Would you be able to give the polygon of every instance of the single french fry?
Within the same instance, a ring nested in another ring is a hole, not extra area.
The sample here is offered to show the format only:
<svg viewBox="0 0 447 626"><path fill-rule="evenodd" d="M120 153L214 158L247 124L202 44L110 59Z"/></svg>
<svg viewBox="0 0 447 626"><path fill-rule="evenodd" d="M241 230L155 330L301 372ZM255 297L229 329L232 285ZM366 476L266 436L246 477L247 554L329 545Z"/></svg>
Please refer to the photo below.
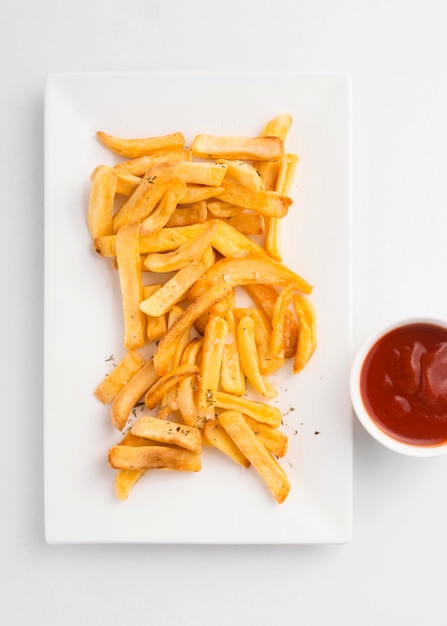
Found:
<svg viewBox="0 0 447 626"><path fill-rule="evenodd" d="M203 275L205 268L204 264L202 260L192 260L185 266L178 270L174 276L170 279L159 289L147 299L141 302L140 307L141 311L149 315L156 317L168 312L172 306L184 299L192 285Z"/></svg>
<svg viewBox="0 0 447 626"><path fill-rule="evenodd" d="M218 199L245 208L266 216L283 217L287 214L289 209L294 201L288 196L279 194L274 191L254 191L229 180L224 180L221 186L224 190L219 193Z"/></svg>
<svg viewBox="0 0 447 626"><path fill-rule="evenodd" d="M210 419L203 425L202 436L205 443L219 450L238 464L246 468L250 467L250 463L248 460L242 453L237 446L216 419Z"/></svg>
<svg viewBox="0 0 447 626"><path fill-rule="evenodd" d="M177 388L177 406L180 413L185 424L191 426L197 424L198 412L196 393L198 384L196 376L186 377L179 381ZM203 343L203 339L199 338L193 338L185 348L181 360L181 364L197 364L199 356Z"/></svg>
<svg viewBox="0 0 447 626"><path fill-rule="evenodd" d="M137 177L141 177L151 168L164 162L183 161L191 161L192 157L191 150L184 148L180 149L171 150L151 155L146 155L118 163L114 166L114 170L119 174L128 174Z"/></svg>
<svg viewBox="0 0 447 626"><path fill-rule="evenodd" d="M261 283L265 283L270 285L285 286L292 283L297 290L307 294L312 293L312 286L303 278L282 264L277 262L264 254L249 254L242 258L225 258L218 261L208 269L205 275L199 279L191 290L191 298L195 298L215 284L223 282L231 287Z"/></svg>
<svg viewBox="0 0 447 626"><path fill-rule="evenodd" d="M189 204L207 200L211 198L219 197L224 190L223 186L218 186L200 185L191 183L186 186L186 191L184 196L182 199L182 204Z"/></svg>
<svg viewBox="0 0 447 626"><path fill-rule="evenodd" d="M155 445L143 446L134 446L118 445L113 447L109 450L108 459L110 466L116 469L141 470L160 469L178 471L199 471L201 468L201 455L186 449Z"/></svg>
<svg viewBox="0 0 447 626"><path fill-rule="evenodd" d="M145 317L139 306L143 297L140 258L138 225L133 223L122 227L118 233L116 243L116 254L122 298L124 329L124 345L129 350L141 347L145 344Z"/></svg>
<svg viewBox="0 0 447 626"><path fill-rule="evenodd" d="M172 445L176 445L194 452L200 454L202 450L202 442L200 430L193 426L187 426L174 421L164 420L148 415L142 415L135 423L131 429L131 434L153 441Z"/></svg>
<svg viewBox="0 0 447 626"><path fill-rule="evenodd" d="M141 254L148 254L158 252L165 252L177 249L180 245L187 243L193 238L199 237L205 228L205 224L197 224L175 227L164 227L163 229L148 235L140 235L140 248Z"/></svg>
<svg viewBox="0 0 447 626"><path fill-rule="evenodd" d="M145 365L146 360L140 353L135 350L129 350L116 366L100 383L95 389L94 394L102 403L107 404L111 402L137 371Z"/></svg>
<svg viewBox="0 0 447 626"><path fill-rule="evenodd" d="M225 411L219 415L219 422L240 450L258 472L274 496L278 503L283 503L290 491L290 483L284 470L265 447L257 438L241 413L236 411Z"/></svg>
<svg viewBox="0 0 447 626"><path fill-rule="evenodd" d="M167 151L181 149L184 147L185 141L184 135L180 132L178 132L162 136L143 138L126 138L114 136L101 131L96 133L100 142L110 150L126 158L130 159Z"/></svg>
<svg viewBox="0 0 447 626"><path fill-rule="evenodd" d="M170 183L167 187L163 195L155 209L140 223L140 235L148 235L162 229L166 224L175 210L179 202L183 199L186 190L186 186L178 177L173 177Z"/></svg>
<svg viewBox="0 0 447 626"><path fill-rule="evenodd" d="M173 387L184 378L192 376L198 373L200 369L195 365L181 365L170 371L158 379L148 390L145 396L145 405L152 410L159 402L164 395Z"/></svg>
<svg viewBox="0 0 447 626"><path fill-rule="evenodd" d="M113 229L115 234L124 224L135 222L140 223L144 221L152 212L165 193L171 181L174 177L177 163L160 163L147 171L134 191L113 217Z"/></svg>
<svg viewBox="0 0 447 626"><path fill-rule="evenodd" d="M223 163L215 163L192 161L185 161L180 163L177 174L185 183L219 187L227 171L227 165Z"/></svg>
<svg viewBox="0 0 447 626"><path fill-rule="evenodd" d="M219 218L228 218L236 215L244 211L244 208L231 203L218 200L211 200L206 203L207 209L212 216Z"/></svg>
<svg viewBox="0 0 447 626"><path fill-rule="evenodd" d="M214 409L220 376L221 367L224 342L228 332L228 324L223 318L216 316L210 316L206 326L204 335L201 355L200 376L198 382L198 409L199 413L198 418L201 425L208 419L214 418Z"/></svg>
<svg viewBox="0 0 447 626"><path fill-rule="evenodd" d="M293 298L293 302L298 319L299 327L296 353L294 361L293 370L295 374L301 371L314 353L317 344L316 315L315 308L310 300L298 294L294 294Z"/></svg>
<svg viewBox="0 0 447 626"><path fill-rule="evenodd" d="M259 362L259 369L262 375L267 376L272 374L280 369L285 364L285 358L272 351L272 328L271 324L262 311L256 307L242 308L238 307L234 309L234 315L238 322L245 316L249 316L253 318L254 322L254 336Z"/></svg>
<svg viewBox="0 0 447 626"><path fill-rule="evenodd" d="M99 166L96 170L93 179L90 192L87 215L88 228L92 239L113 234L113 215L115 195L117 186L117 177L113 169L107 166Z"/></svg>
<svg viewBox="0 0 447 626"><path fill-rule="evenodd" d="M247 378L257 391L267 398L272 398L276 397L278 393L276 389L265 376L261 374L259 366L259 359L256 346L255 337L255 325L252 316L244 316L240 321L237 327L237 339L240 358L242 368Z"/></svg>
<svg viewBox="0 0 447 626"><path fill-rule="evenodd" d="M117 181L116 194L128 197L132 195L137 187L141 184L143 178L130 174L116 172Z"/></svg>
<svg viewBox="0 0 447 626"><path fill-rule="evenodd" d="M228 224L240 232L245 235L263 235L265 231L265 223L266 219L278 219L276 218L265 218L262 215L254 213L247 213L243 212L228 218Z"/></svg>
<svg viewBox="0 0 447 626"><path fill-rule="evenodd" d="M205 134L199 134L194 138L191 148L193 156L214 159L231 159L242 160L246 159L263 160L269 161L279 159L285 149L282 140L277 137L230 137Z"/></svg>
<svg viewBox="0 0 447 626"><path fill-rule="evenodd" d="M169 228L172 227L185 226L195 224L201 224L205 223L208 214L206 202L204 201L200 201L189 205L178 205L170 217L165 226Z"/></svg>
<svg viewBox="0 0 447 626"><path fill-rule="evenodd" d="M167 327L167 323L166 316L163 314L159 316L154 316L146 315L146 334L148 341L155 341L161 338L165 334ZM146 299L155 293L163 285L160 283L155 283L153 284L143 286L143 298Z"/></svg>
<svg viewBox="0 0 447 626"><path fill-rule="evenodd" d="M288 439L286 435L277 429L246 416L243 417L259 440L272 454L280 458L284 457L287 451L288 443Z"/></svg>
<svg viewBox="0 0 447 626"><path fill-rule="evenodd" d="M113 400L111 407L110 416L113 424L118 430L122 431L125 427L132 410L137 403L141 400L150 387L157 381L159 377L155 369L153 360L150 360L127 382Z"/></svg>
<svg viewBox="0 0 447 626"><path fill-rule="evenodd" d="M191 327L198 318L212 306L224 298L230 293L231 287L223 283L213 285L193 301L191 303L173 326L167 332L158 345L153 357L156 371L161 375L165 374L169 368L169 364L175 351L176 343L187 329Z"/></svg>
<svg viewBox="0 0 447 626"><path fill-rule="evenodd" d="M259 191L262 190L262 180L259 173L255 167L244 161L227 160L223 159L218 159L217 162L225 165L227 169L225 176L230 179L246 187L255 191Z"/></svg>
<svg viewBox="0 0 447 626"><path fill-rule="evenodd" d="M236 410L255 420L269 425L275 429L282 424L282 412L276 407L262 402L258 402L247 398L224 392L218 391L216 398L216 408L230 410Z"/></svg>
<svg viewBox="0 0 447 626"><path fill-rule="evenodd" d="M163 253L154 253L147 256L144 264L150 270L156 272L169 272L176 271L189 264L193 260L200 260L204 253L211 243L217 226L217 221L210 221L205 224L204 229L198 237L193 238L187 243L183 244L174 251Z"/></svg>
<svg viewBox="0 0 447 626"><path fill-rule="evenodd" d="M212 245L222 256L235 258L238 257L243 257L249 254L265 254L263 248L258 244L245 235L240 232L232 225L228 222L221 220L213 220L216 226L215 230L213 234Z"/></svg>
<svg viewBox="0 0 447 626"><path fill-rule="evenodd" d="M286 313L292 301L294 290L293 285L289 285L283 288L276 301L273 310L271 324L272 324L271 345L271 352L281 358L285 358L286 349L285 338Z"/></svg>
<svg viewBox="0 0 447 626"><path fill-rule="evenodd" d="M238 395L243 395L246 391L245 377L241 366L236 335L236 326L234 312L234 292L230 294L231 304L222 314L222 318L227 322L228 330L227 335L223 343L222 364L220 378L220 382L222 389L226 392Z"/></svg>

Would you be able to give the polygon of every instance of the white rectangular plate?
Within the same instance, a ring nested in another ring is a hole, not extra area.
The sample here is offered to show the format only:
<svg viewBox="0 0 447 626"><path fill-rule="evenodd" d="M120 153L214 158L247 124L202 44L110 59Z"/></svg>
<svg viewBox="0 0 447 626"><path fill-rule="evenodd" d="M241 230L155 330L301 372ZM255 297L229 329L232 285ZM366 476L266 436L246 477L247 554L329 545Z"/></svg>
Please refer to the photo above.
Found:
<svg viewBox="0 0 447 626"><path fill-rule="evenodd" d="M352 416L348 392L348 373L350 354L350 286L349 271L350 83L347 75L279 73L131 72L49 75L46 91L45 133L45 528L48 543L79 543L90 542L281 544L347 542L351 536ZM281 112L292 113L294 122L286 142L286 151L299 153L300 161L292 194L294 203L282 229L284 262L314 285L313 301L318 313L318 348L305 371L294 377L288 364L273 380L280 390L278 404L284 413L284 430L290 438L288 453L281 461L293 486L287 500L279 506L254 470L241 468L215 450L204 449L201 473L152 472L144 475L125 503L118 502L114 493L115 472L107 466L107 449L121 438L109 420L109 408L97 402L92 391L110 368L109 356L122 357L122 315L116 272L93 251L85 220L91 172L100 163L114 164L118 160L95 139L97 129L121 136L148 136L183 131L188 144L197 133L257 135L267 120Z"/></svg>

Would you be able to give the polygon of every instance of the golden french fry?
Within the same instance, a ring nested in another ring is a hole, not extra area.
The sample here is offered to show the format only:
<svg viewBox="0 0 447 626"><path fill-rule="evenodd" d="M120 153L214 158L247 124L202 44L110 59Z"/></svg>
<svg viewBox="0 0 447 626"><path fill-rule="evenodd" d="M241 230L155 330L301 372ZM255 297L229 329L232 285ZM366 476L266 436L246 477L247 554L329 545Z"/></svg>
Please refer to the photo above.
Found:
<svg viewBox="0 0 447 626"><path fill-rule="evenodd" d="M118 445L111 448L108 455L108 461L111 467L116 469L139 470L160 469L178 471L199 471L201 468L201 458L199 454L186 449L155 445L143 446L134 446Z"/></svg>
<svg viewBox="0 0 447 626"><path fill-rule="evenodd" d="M94 174L90 194L87 215L88 226L90 234L93 239L113 234L113 215L115 195L117 186L117 177L113 169L107 166L99 166Z"/></svg>
<svg viewBox="0 0 447 626"><path fill-rule="evenodd" d="M119 174L128 174L137 177L141 177L151 168L164 162L183 161L191 161L192 157L191 151L185 148L181 149L171 150L157 154L140 156L114 165L114 170Z"/></svg>
<svg viewBox="0 0 447 626"><path fill-rule="evenodd" d="M146 172L138 186L127 200L115 214L113 220L113 229L115 234L124 224L135 222L140 223L146 219L152 212L165 193L169 185L175 174L177 163L162 163L152 168Z"/></svg>
<svg viewBox="0 0 447 626"><path fill-rule="evenodd" d="M185 142L184 135L180 132L178 132L162 136L143 138L126 138L114 136L101 131L96 133L100 142L110 150L126 158L130 159L152 154L174 150L183 149Z"/></svg>
<svg viewBox="0 0 447 626"><path fill-rule="evenodd" d="M198 411L196 396L197 386L197 376L184 377L178 384L176 401L178 409L185 424L192 426L197 423ZM185 348L181 360L181 364L197 364L199 355L203 344L203 339L193 338Z"/></svg>
<svg viewBox="0 0 447 626"><path fill-rule="evenodd" d="M258 472L274 496L278 503L283 503L290 491L290 483L284 470L265 447L257 438L241 413L236 411L225 411L219 415L219 422L240 450Z"/></svg>
<svg viewBox="0 0 447 626"><path fill-rule="evenodd" d="M289 285L283 288L276 301L273 309L271 322L272 326L271 343L271 352L281 358L285 358L286 349L285 340L285 335L286 313L292 301L294 290L293 285Z"/></svg>
<svg viewBox="0 0 447 626"><path fill-rule="evenodd" d="M298 339L296 353L294 361L293 370L295 374L302 370L311 357L315 350L317 341L316 324L316 315L314 307L310 300L298 294L294 294L293 300L299 323Z"/></svg>
<svg viewBox="0 0 447 626"><path fill-rule="evenodd" d="M215 186L192 184L193 183L186 185L186 191L184 196L182 199L182 204L190 204L210 199L211 198L219 197L224 190L223 186Z"/></svg>
<svg viewBox="0 0 447 626"><path fill-rule="evenodd" d="M214 159L234 159L238 160L249 159L268 161L279 159L284 150L283 141L277 137L230 137L205 134L199 134L194 138L191 148L193 156Z"/></svg>
<svg viewBox="0 0 447 626"><path fill-rule="evenodd" d="M228 333L228 324L223 318L216 316L210 316L206 325L203 340L201 356L200 375L198 382L198 409L199 413L198 418L201 425L207 420L214 417L214 409L220 376L221 367L224 342Z"/></svg>
<svg viewBox="0 0 447 626"><path fill-rule="evenodd" d="M242 453L237 446L216 419L208 419L203 427L202 434L204 442L210 446L218 449L234 461L240 465L247 468L251 465L248 460Z"/></svg>
<svg viewBox="0 0 447 626"><path fill-rule="evenodd" d="M122 431L125 427L132 410L135 406L144 396L147 391L157 381L159 377L155 370L154 363L151 359L127 382L116 396L112 402L110 416L113 424L118 430Z"/></svg>
<svg viewBox="0 0 447 626"><path fill-rule="evenodd" d="M204 253L211 243L217 226L216 221L210 221L205 224L204 229L198 237L193 238L187 243L183 244L175 250L170 252L149 254L145 260L145 266L150 270L156 272L169 272L176 271L189 264L193 260L200 260Z"/></svg>
<svg viewBox="0 0 447 626"><path fill-rule="evenodd" d="M203 274L205 270L205 263L201 260L192 260L185 266L178 270L174 276L170 279L159 289L147 299L141 302L140 307L141 311L152 316L157 317L169 311L171 307L185 298L190 288Z"/></svg>
<svg viewBox="0 0 447 626"><path fill-rule="evenodd" d="M122 227L118 233L116 243L116 254L122 298L124 329L124 345L129 350L141 347L145 344L145 316L140 309L143 293L139 247L139 232L137 224L133 223Z"/></svg>
<svg viewBox="0 0 447 626"><path fill-rule="evenodd" d="M223 343L222 364L220 376L220 385L225 392L232 393L238 395L243 395L246 391L245 377L241 366L236 336L236 326L234 312L234 305L235 297L233 292L223 302L228 301L228 307L221 314L228 326L228 330L227 335Z"/></svg>
<svg viewBox="0 0 447 626"><path fill-rule="evenodd" d="M266 216L283 217L287 214L289 209L294 201L288 196L279 194L274 191L262 191L264 190L255 191L228 180L223 180L221 187L224 190L219 193L218 198L223 201L245 208Z"/></svg>
<svg viewBox="0 0 447 626"><path fill-rule="evenodd" d="M255 167L244 161L227 160L223 159L218 159L217 162L226 166L227 170L225 176L230 179L246 187L255 191L259 191L262 190L262 180L259 173Z"/></svg>
<svg viewBox="0 0 447 626"><path fill-rule="evenodd" d="M201 224L205 222L208 214L206 202L204 201L200 201L189 205L178 205L170 217L166 225L168 228L172 227L185 226L193 224Z"/></svg>
<svg viewBox="0 0 447 626"><path fill-rule="evenodd" d="M219 218L228 218L236 215L244 211L244 208L231 203L218 200L211 200L206 203L208 211L213 216Z"/></svg>
<svg viewBox="0 0 447 626"><path fill-rule="evenodd" d="M140 234L145 235L150 234L162 229L166 225L177 206L184 196L186 188L186 186L179 178L174 177L166 189L156 208L141 222L140 229Z"/></svg>
<svg viewBox="0 0 447 626"><path fill-rule="evenodd" d="M176 445L194 452L200 454L202 450L202 442L200 430L193 426L187 426L174 421L162 420L152 416L142 415L135 423L131 429L131 434L153 441L172 445Z"/></svg>
<svg viewBox="0 0 447 626"><path fill-rule="evenodd" d="M262 215L254 213L247 213L243 212L228 218L228 224L243 234L248 235L263 235L265 231L265 223L266 219L278 219L276 218L265 218Z"/></svg>
<svg viewBox="0 0 447 626"><path fill-rule="evenodd" d="M111 402L137 371L145 365L146 360L140 353L135 350L129 350L112 371L107 375L95 389L94 394L102 403L107 404Z"/></svg>
<svg viewBox="0 0 447 626"><path fill-rule="evenodd" d="M214 163L191 161L185 161L181 163L180 162L177 174L185 183L191 184L212 186L219 187L227 171L227 165L220 163Z"/></svg>
<svg viewBox="0 0 447 626"><path fill-rule="evenodd" d="M255 339L255 324L253 318L247 315L242 318L237 327L237 339L241 365L246 377L256 390L260 392L265 398L272 398L276 397L278 393L276 389L265 376L261 374L259 366L259 359Z"/></svg>
<svg viewBox="0 0 447 626"><path fill-rule="evenodd" d="M286 435L280 431L266 424L257 421L247 416L243 416L245 420L259 440L273 455L281 458L284 457L287 451L288 443L288 439Z"/></svg>
<svg viewBox="0 0 447 626"><path fill-rule="evenodd" d="M218 391L216 398L216 408L237 411L260 422L267 424L274 428L280 427L282 420L282 413L278 408L262 402L258 402L247 398L224 392Z"/></svg>
<svg viewBox="0 0 447 626"><path fill-rule="evenodd" d="M141 184L143 178L129 174L116 172L117 181L116 194L126 196L128 197L132 195L137 187Z"/></svg>
<svg viewBox="0 0 447 626"><path fill-rule="evenodd" d="M187 365L181 365L165 374L156 381L148 390L145 396L145 405L152 410L159 402L164 395L173 387L184 378L198 374L199 368L195 365L185 364Z"/></svg>
<svg viewBox="0 0 447 626"><path fill-rule="evenodd" d="M148 341L155 341L161 338L167 330L167 322L165 314L156 317L148 315L146 317L146 334ZM163 285L159 283L160 284L143 285L143 298L146 299L152 295Z"/></svg>
<svg viewBox="0 0 447 626"><path fill-rule="evenodd" d="M235 258L245 256L249 254L264 254L263 248L258 244L240 232L232 225L228 222L221 220L213 220L216 226L212 241L213 246L222 256Z"/></svg>
<svg viewBox="0 0 447 626"><path fill-rule="evenodd" d="M149 235L144 235L140 236L140 248L141 254L148 254L158 252L165 252L177 249L180 246L199 236L205 228L205 224L200 224L188 225L184 226L164 228Z"/></svg>
<svg viewBox="0 0 447 626"><path fill-rule="evenodd" d="M254 337L258 355L260 372L265 376L272 374L280 369L285 364L285 358L280 356L271 349L272 341L271 343L272 329L271 324L261 310L255 307L244 308L236 307L234 311L235 318L239 321L245 316L249 316L253 318L254 322Z"/></svg>
<svg viewBox="0 0 447 626"><path fill-rule="evenodd" d="M165 335L160 341L154 355L154 360L156 371L161 375L165 374L168 370L172 357L175 352L176 344L185 331L193 325L196 320L212 306L227 296L231 290L230 286L223 283L213 285L193 301L191 303L173 326L169 329Z"/></svg>
<svg viewBox="0 0 447 626"><path fill-rule="evenodd" d="M297 290L307 294L312 293L312 286L303 278L282 264L277 262L264 254L249 254L242 258L225 258L217 261L195 285L191 290L191 298L195 298L214 285L223 282L231 287L261 283L265 283L270 285L285 286L292 283Z"/></svg>

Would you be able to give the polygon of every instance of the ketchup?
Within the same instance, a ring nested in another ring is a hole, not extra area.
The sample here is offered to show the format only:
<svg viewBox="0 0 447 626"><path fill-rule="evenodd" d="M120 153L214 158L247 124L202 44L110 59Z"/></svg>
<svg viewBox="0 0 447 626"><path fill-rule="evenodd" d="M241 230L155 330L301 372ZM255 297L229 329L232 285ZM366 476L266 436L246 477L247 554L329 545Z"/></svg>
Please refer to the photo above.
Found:
<svg viewBox="0 0 447 626"><path fill-rule="evenodd" d="M366 408L379 427L394 438L407 443L429 446L438 445L447 442L447 329L433 324L421 323L412 323L392 330L377 341L368 354L363 365L360 382L362 398Z"/></svg>

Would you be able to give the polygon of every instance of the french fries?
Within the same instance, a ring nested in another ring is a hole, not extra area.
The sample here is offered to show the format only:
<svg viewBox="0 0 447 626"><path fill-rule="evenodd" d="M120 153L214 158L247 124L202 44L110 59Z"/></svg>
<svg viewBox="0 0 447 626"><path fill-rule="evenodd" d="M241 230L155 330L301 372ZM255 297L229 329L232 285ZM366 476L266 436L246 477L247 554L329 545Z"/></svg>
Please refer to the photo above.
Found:
<svg viewBox="0 0 447 626"><path fill-rule="evenodd" d="M291 191L299 156L285 151L285 142L293 119L288 113L269 119L257 137L197 134L188 149L182 132L133 139L97 132L98 141L124 160L113 165L99 164L92 173L87 221L94 251L118 273L122 305L124 357L93 391L99 402L110 405L111 424L122 433L121 440L108 451L108 464L117 471L114 490L119 501L125 501L142 475L155 469L200 472L203 454L220 454L243 468L254 468L279 504L285 500L292 486L278 460L287 454L288 437L282 430L282 412L271 403L279 391L268 378L291 360L291 371L296 374L303 370L316 349L316 311L310 299L313 287L305 278L281 262L279 224L293 207ZM262 402L249 396L253 391L265 398ZM244 304L239 303L240 292L245 291Z"/></svg>

